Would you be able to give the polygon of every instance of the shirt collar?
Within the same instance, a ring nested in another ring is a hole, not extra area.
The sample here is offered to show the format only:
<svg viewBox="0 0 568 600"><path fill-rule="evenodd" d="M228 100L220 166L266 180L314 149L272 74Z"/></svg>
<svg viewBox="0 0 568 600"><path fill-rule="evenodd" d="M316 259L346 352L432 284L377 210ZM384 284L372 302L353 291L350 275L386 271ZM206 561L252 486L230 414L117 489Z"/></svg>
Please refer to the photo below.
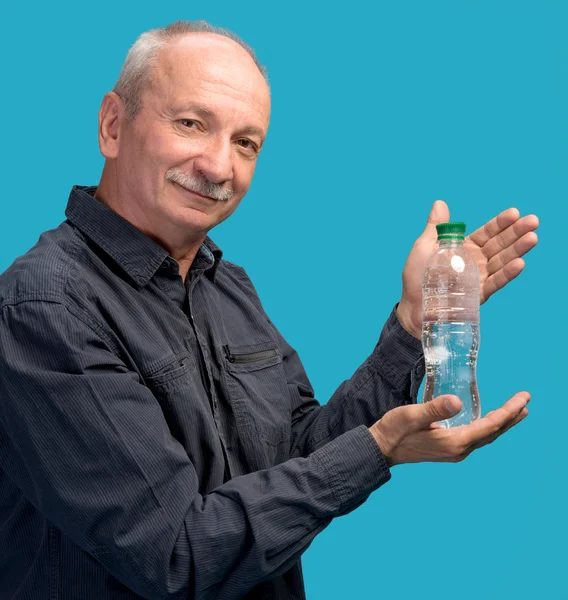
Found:
<svg viewBox="0 0 568 600"><path fill-rule="evenodd" d="M69 221L91 239L119 264L138 285L146 286L158 269L169 257L169 252L103 203L95 198L96 187L73 186L69 198L65 214ZM203 269L209 278L213 281L219 263L222 257L222 252L208 236L195 257L192 268Z"/></svg>

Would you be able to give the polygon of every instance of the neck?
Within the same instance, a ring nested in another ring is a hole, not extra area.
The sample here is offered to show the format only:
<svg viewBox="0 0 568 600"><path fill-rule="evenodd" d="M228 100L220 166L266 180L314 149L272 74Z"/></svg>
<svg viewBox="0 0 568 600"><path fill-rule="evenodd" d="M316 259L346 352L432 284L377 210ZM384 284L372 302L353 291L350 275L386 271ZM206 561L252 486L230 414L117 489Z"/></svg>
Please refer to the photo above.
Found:
<svg viewBox="0 0 568 600"><path fill-rule="evenodd" d="M464 244L464 240L463 239L453 238L447 238L449 239L444 239L438 240L438 243L440 247L460 246Z"/></svg>
<svg viewBox="0 0 568 600"><path fill-rule="evenodd" d="M95 198L102 202L112 210L168 251L171 257L178 262L180 275L184 280L206 236L204 234L194 239L190 239L177 235L180 231L171 226L169 231L157 231L155 225L158 220L133 201L126 198L121 194L117 179L114 175L112 166L106 161L100 181L95 194Z"/></svg>

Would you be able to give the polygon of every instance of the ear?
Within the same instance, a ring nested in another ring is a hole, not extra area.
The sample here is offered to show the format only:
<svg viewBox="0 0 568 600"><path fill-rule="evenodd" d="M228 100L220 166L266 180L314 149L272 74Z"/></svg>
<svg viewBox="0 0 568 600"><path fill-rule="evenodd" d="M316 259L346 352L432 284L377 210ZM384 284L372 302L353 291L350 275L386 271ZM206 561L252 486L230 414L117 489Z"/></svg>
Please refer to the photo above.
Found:
<svg viewBox="0 0 568 600"><path fill-rule="evenodd" d="M100 151L106 159L116 159L118 155L120 126L122 122L126 119L124 105L120 97L115 92L108 92L104 97L99 111L98 120L98 134Z"/></svg>

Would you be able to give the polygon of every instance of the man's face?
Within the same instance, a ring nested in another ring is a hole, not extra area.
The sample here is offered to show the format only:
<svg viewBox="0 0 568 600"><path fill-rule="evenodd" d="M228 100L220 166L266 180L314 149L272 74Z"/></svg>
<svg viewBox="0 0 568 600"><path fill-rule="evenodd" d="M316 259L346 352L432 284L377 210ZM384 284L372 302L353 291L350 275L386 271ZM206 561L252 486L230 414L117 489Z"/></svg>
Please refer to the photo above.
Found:
<svg viewBox="0 0 568 600"><path fill-rule="evenodd" d="M159 53L156 65L151 72L150 83L143 92L141 108L133 120L121 122L117 163L119 193L134 204L142 222L159 236L180 234L190 237L202 235L232 214L249 188L255 168L259 151L264 141L269 123L270 103L268 87L262 75L246 51L232 40L211 34L192 34L174 41Z"/></svg>

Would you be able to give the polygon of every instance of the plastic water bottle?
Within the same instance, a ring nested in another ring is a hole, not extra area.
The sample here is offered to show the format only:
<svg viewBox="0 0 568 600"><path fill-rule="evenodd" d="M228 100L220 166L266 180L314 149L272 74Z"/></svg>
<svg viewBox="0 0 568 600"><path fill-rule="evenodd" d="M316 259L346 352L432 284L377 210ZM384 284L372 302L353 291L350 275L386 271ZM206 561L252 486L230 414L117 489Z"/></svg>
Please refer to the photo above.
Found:
<svg viewBox="0 0 568 600"><path fill-rule="evenodd" d="M457 395L462 402L462 410L455 416L439 423L446 427L468 424L479 417L481 409L476 376L476 365L480 340L479 323L480 283L479 270L474 260L463 247L465 223L451 222L437 225L438 246L427 262L423 276L423 318L422 341L425 356L426 378L422 403L444 394Z"/></svg>

